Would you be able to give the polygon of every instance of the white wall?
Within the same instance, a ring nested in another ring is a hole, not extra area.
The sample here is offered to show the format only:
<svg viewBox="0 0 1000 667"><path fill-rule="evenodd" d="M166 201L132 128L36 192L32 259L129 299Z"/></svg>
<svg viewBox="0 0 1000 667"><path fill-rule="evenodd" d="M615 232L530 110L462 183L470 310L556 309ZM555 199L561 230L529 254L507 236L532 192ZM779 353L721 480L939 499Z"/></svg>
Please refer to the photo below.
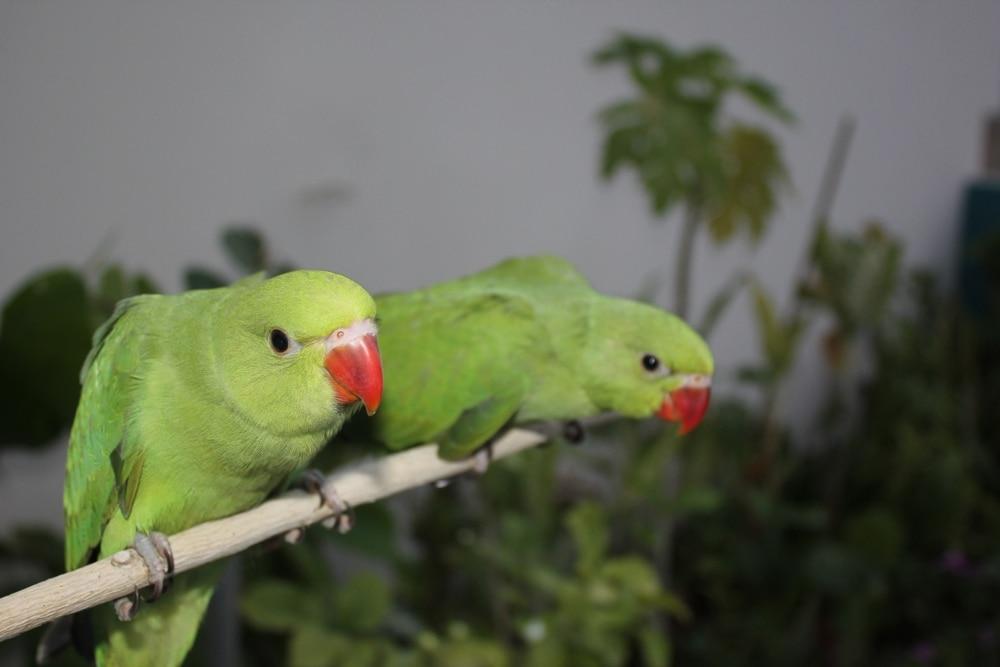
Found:
<svg viewBox="0 0 1000 667"><path fill-rule="evenodd" d="M782 138L797 189L776 219L768 241L752 255L743 245L721 252L701 244L696 262L696 306L703 305L733 267L751 263L775 290L785 289L804 242L806 221L838 115L856 113L860 128L835 212L839 225L856 228L866 218L877 216L907 238L909 258L945 267L950 259L960 185L977 168L981 119L1000 99L1000 1L846 0L835 2L775 0L640 2L332 2L77 0L0 0L0 294L42 265L83 262L111 238L111 256L150 270L164 285L176 290L180 265L192 261L221 265L216 230L228 220L249 220L264 226L280 254L299 263L346 272L374 290L410 287L472 271L507 255L554 251L575 261L605 291L630 295L653 267L673 260L677 221L653 224L641 194L629 177L605 187L595 179L599 135L593 112L627 88L622 73L589 68L586 55L620 28L657 32L680 44L721 43L750 69L777 81L801 121ZM723 370L754 357L756 344L745 306L731 312L714 344ZM0 476L0 519L13 512L10 470L21 470L19 495L37 466L13 456ZM58 487L49 474L45 504L58 517ZM812 368L797 380L807 395Z"/></svg>

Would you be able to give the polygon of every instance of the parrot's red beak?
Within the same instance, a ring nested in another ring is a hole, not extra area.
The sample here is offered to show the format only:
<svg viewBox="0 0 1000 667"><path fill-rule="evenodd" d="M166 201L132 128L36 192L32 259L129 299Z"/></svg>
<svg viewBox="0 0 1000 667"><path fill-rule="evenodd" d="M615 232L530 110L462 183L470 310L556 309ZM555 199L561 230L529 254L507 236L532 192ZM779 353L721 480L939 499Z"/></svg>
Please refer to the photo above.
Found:
<svg viewBox="0 0 1000 667"><path fill-rule="evenodd" d="M369 416L374 414L380 405L383 387L383 376L374 323L369 320L364 320L348 327L336 330L327 339L327 352L324 365L329 373L338 403L346 405L361 400Z"/></svg>
<svg viewBox="0 0 1000 667"><path fill-rule="evenodd" d="M701 422L708 407L711 392L710 381L703 376L691 376L685 384L665 395L658 414L660 418L669 421L680 422L679 434L683 435L691 431Z"/></svg>

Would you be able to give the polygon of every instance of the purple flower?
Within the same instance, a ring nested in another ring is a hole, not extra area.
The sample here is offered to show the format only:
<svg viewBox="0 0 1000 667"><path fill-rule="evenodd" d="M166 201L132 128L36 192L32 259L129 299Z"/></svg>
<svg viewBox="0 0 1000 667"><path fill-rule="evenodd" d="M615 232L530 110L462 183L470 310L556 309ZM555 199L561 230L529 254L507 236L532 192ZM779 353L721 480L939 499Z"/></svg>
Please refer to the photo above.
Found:
<svg viewBox="0 0 1000 667"><path fill-rule="evenodd" d="M927 641L924 641L917 644L912 648L910 653L913 660L923 664L928 664L936 657L936 650L933 644Z"/></svg>
<svg viewBox="0 0 1000 667"><path fill-rule="evenodd" d="M939 562L940 568L947 573L960 576L971 574L972 567L963 551L957 548L953 548L946 551L942 556Z"/></svg>

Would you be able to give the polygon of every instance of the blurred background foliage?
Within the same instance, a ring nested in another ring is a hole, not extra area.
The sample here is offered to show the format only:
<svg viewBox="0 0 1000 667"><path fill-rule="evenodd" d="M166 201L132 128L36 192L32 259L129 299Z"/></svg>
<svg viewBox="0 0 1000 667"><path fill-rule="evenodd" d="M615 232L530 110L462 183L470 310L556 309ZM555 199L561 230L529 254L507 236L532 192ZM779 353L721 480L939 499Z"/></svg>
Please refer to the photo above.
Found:
<svg viewBox="0 0 1000 667"><path fill-rule="evenodd" d="M241 657L245 665L339 666L555 666L1000 664L1000 469L996 450L998 421L988 397L1000 396L996 341L1000 304L994 297L971 318L931 274L905 264L902 246L875 221L854 234L835 229L820 205L800 276L791 276L783 310L749 271L739 271L710 304L701 321L707 335L739 293L749 297L758 327L759 362L748 368L727 369L744 388L736 397L718 396L701 427L681 441L659 423L615 423L593 430L582 448L557 443L493 465L486 476L410 492L378 505L359 508L356 529L346 537L314 529L302 544L255 550L244 556L239 610ZM594 55L596 64L624 66L637 95L603 109L598 118L606 133L601 168L606 177L626 168L637 172L657 215L680 205L690 231L678 259L686 263L696 230L704 227L716 243L728 242L742 229L753 241L763 238L786 176L776 140L767 129L725 116L728 96L736 94L779 123L792 119L772 84L740 72L733 60L717 47L681 52L653 38L622 34ZM157 290L143 273L111 265L98 270L63 267L37 274L5 300L0 328L0 446L43 447L69 426L78 395L77 373L93 330L123 296ZM61 570L61 537L24 525L0 539L0 595ZM184 272L187 288L210 288L258 271L281 272L292 266L272 259L265 240L248 226L226 228L221 239L232 273L192 266ZM809 429L795 434L781 422L776 405L786 376L800 354L820 354L827 402ZM993 296L1000 281L1000 243L993 237L974 249ZM319 465L327 468L373 452L345 444L322 452ZM32 656L37 630L4 646L7 655ZM677 277L675 306L687 307L687 277ZM212 657L196 650L190 662L212 664ZM806 334L822 326L818 345Z"/></svg>

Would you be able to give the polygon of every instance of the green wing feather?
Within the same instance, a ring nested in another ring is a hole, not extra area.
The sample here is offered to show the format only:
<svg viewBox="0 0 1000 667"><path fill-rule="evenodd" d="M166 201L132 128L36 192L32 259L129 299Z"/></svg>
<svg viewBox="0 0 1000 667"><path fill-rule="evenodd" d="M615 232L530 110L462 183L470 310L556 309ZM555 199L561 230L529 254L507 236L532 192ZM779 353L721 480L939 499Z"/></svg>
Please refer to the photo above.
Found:
<svg viewBox="0 0 1000 667"><path fill-rule="evenodd" d="M455 446L448 449L455 455L459 452L470 452L491 436L490 425L502 426L515 412L528 386L531 358L549 353L535 341L539 327L533 303L517 294L467 288L385 297L378 300L380 319L387 323L380 336L386 386L382 410L388 418L375 420L373 427L377 438L393 449L444 437L468 410L479 409L473 425L468 417L460 426L465 432L455 435ZM434 392L423 392L421 387L434 385Z"/></svg>
<svg viewBox="0 0 1000 667"><path fill-rule="evenodd" d="M127 423L137 381L141 376L145 333L136 314L139 305L152 302L160 297L146 295L123 300L113 314L95 333L92 348L80 373L84 387L71 432L66 474L64 505L66 528L66 569L74 569L87 563L93 550L99 546L104 527L120 501L124 513L135 493L141 472L142 453L128 437Z"/></svg>
<svg viewBox="0 0 1000 667"><path fill-rule="evenodd" d="M444 434L437 438L440 457L449 460L458 460L468 456L481 446L489 441L513 421L523 399L519 394L493 396L477 405L467 409L452 423Z"/></svg>

